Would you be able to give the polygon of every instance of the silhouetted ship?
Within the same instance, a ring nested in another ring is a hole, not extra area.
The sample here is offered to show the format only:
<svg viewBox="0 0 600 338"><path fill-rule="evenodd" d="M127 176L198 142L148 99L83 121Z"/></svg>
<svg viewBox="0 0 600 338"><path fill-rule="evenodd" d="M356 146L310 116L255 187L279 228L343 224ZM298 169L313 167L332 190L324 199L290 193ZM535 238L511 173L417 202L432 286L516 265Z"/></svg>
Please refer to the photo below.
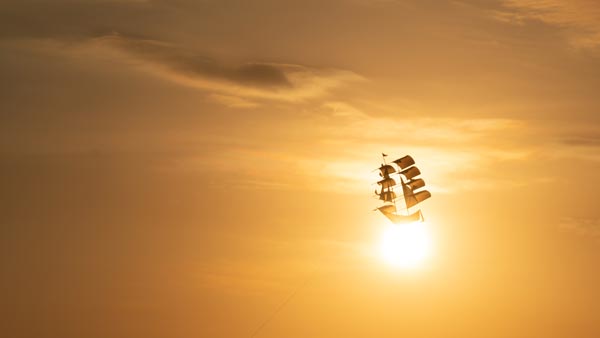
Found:
<svg viewBox="0 0 600 338"><path fill-rule="evenodd" d="M412 213L410 212L410 208L431 197L431 193L426 190L418 190L425 186L424 180L416 177L421 174L420 170L416 167L414 159L408 155L395 160L390 163L386 163L387 154L382 154L384 163L379 168L381 180L376 183L382 188L379 192L375 189L375 193L384 204L376 209L384 215L395 224L400 224L416 222L425 220L420 209ZM399 197L393 189L398 185L402 187L402 193ZM398 182L393 178L397 176ZM400 211L397 207L400 206Z"/></svg>

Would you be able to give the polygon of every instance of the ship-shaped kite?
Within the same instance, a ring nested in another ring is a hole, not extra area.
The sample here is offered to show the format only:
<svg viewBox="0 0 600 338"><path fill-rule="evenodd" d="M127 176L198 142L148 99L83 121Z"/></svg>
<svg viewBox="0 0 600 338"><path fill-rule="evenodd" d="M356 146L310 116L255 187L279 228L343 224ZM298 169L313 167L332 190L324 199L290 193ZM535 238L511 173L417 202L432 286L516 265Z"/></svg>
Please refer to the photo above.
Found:
<svg viewBox="0 0 600 338"><path fill-rule="evenodd" d="M424 180L416 177L421 174L420 170L416 167L414 159L409 155L405 156L388 163L386 161L387 154L382 154L384 163L378 168L381 179L377 183L380 187L380 191L375 190L375 193L384 204L376 209L396 224L400 224L416 222L425 220L420 209L412 213L410 212L410 208L431 197L431 193L425 189L419 190L425 186ZM399 197L394 190L397 185L401 186L402 192Z"/></svg>

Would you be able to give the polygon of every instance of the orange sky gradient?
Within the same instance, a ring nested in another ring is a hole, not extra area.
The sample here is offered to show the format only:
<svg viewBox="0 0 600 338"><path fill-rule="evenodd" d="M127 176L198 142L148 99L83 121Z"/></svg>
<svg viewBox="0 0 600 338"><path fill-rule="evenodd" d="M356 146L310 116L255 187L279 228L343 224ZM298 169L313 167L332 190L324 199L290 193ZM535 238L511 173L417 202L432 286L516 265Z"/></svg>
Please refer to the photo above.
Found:
<svg viewBox="0 0 600 338"><path fill-rule="evenodd" d="M214 338L249 337L307 277L308 281L256 336L261 338L446 337L600 337L600 53L600 6L593 0L427 1L357 0L285 1L167 0L7 0L0 5L0 336L15 338ZM378 254L379 239L389 221L373 209L379 205L372 194L382 151L394 158L413 155L433 196L421 205L434 242L432 256L417 269L403 270L387 265Z"/></svg>

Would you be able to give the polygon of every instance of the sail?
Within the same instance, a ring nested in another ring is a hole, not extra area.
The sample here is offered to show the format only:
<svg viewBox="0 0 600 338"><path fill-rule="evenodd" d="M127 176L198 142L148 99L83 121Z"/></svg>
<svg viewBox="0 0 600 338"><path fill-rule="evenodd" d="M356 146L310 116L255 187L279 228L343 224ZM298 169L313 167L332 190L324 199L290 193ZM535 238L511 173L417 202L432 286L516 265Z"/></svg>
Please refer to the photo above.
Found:
<svg viewBox="0 0 600 338"><path fill-rule="evenodd" d="M408 184L404 182L405 181L401 178L403 193L405 201L413 197L414 194L412 190ZM406 206L409 207L408 205ZM408 204L408 202L406 203Z"/></svg>
<svg viewBox="0 0 600 338"><path fill-rule="evenodd" d="M392 201L396 198L396 194L392 191L382 191L379 195L379 199L384 201L385 202L394 202Z"/></svg>
<svg viewBox="0 0 600 338"><path fill-rule="evenodd" d="M396 183L394 179L387 177L389 178L384 178L384 179L377 182L378 184L382 186L383 189L386 189L392 187L396 185Z"/></svg>
<svg viewBox="0 0 600 338"><path fill-rule="evenodd" d="M415 164L415 162L413 158L409 155L407 155L403 157L393 161L396 165L397 165L402 169L404 169L410 166Z"/></svg>
<svg viewBox="0 0 600 338"><path fill-rule="evenodd" d="M405 183L410 187L410 189L414 191L415 190L421 188L425 186L425 183L423 179L417 178L418 179L411 180Z"/></svg>
<svg viewBox="0 0 600 338"><path fill-rule="evenodd" d="M419 221L423 219L421 212L421 210L419 210L414 213L409 215L401 215L390 213L384 213L385 216L391 221L396 224L403 224L415 222Z"/></svg>
<svg viewBox="0 0 600 338"><path fill-rule="evenodd" d="M416 205L421 202L431 197L431 193L429 191L425 190L414 193L411 192L411 193L407 195L405 189L405 201L407 208L409 208Z"/></svg>
<svg viewBox="0 0 600 338"><path fill-rule="evenodd" d="M421 174L420 170L415 166L413 166L400 172L398 173L402 175L403 175L408 179L412 179L412 178Z"/></svg>
<svg viewBox="0 0 600 338"><path fill-rule="evenodd" d="M383 165L378 169L381 171L380 176L388 178L390 174L391 174L396 172L395 168L391 165Z"/></svg>

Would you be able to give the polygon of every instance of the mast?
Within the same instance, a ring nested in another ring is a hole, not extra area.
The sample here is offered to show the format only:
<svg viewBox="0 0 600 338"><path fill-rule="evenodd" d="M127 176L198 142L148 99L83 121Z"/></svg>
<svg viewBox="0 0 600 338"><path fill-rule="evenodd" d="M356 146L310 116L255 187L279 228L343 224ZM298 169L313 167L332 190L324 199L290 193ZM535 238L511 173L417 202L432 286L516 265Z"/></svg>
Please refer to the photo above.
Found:
<svg viewBox="0 0 600 338"><path fill-rule="evenodd" d="M390 196L392 196L392 200L394 205L394 210L398 210L396 208L396 200L395 195L396 196L394 192L393 187L390 187L389 190L391 192ZM384 167L387 167L387 163L386 160L387 154L386 154L382 152L382 156L383 162ZM387 175L387 172L386 173Z"/></svg>

